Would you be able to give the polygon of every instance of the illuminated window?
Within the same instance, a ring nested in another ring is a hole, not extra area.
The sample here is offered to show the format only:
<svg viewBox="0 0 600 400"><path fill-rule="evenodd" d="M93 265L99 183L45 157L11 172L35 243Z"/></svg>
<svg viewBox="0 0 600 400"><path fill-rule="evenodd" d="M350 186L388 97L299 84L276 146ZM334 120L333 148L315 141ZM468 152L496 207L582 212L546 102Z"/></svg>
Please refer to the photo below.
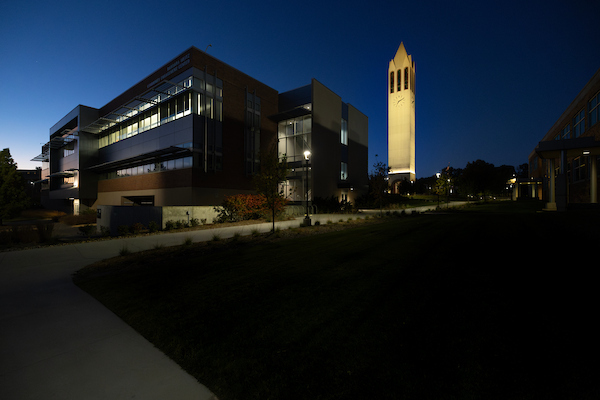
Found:
<svg viewBox="0 0 600 400"><path fill-rule="evenodd" d="M341 127L340 140L341 144L348 145L348 133L347 120L343 119L341 121Z"/></svg>
<svg viewBox="0 0 600 400"><path fill-rule="evenodd" d="M404 73L404 89L407 90L409 86L407 85L409 85L408 81L409 83L408 67L406 67Z"/></svg>
<svg viewBox="0 0 600 400"><path fill-rule="evenodd" d="M390 93L393 93L394 91L394 71L390 72Z"/></svg>
<svg viewBox="0 0 600 400"><path fill-rule="evenodd" d="M312 124L312 120L311 116L307 116L303 117L300 117L301 123L296 119L288 120L279 122L278 127L278 151L280 158L285 154L288 162L300 161L304 161L304 151L310 150L310 145Z"/></svg>
<svg viewBox="0 0 600 400"><path fill-rule="evenodd" d="M343 162L341 162L341 169L340 178L343 182L344 181L348 179L348 167L347 163Z"/></svg>
<svg viewBox="0 0 600 400"><path fill-rule="evenodd" d="M589 127L590 127L596 124L600 119L600 92L599 92L589 101L588 105L589 123Z"/></svg>

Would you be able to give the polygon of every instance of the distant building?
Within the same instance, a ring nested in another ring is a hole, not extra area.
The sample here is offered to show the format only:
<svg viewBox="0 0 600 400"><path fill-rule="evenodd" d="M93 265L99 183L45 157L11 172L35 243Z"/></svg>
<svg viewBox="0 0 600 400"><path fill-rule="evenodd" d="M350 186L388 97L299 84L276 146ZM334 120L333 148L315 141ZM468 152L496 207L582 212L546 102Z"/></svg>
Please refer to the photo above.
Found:
<svg viewBox="0 0 600 400"><path fill-rule="evenodd" d="M281 115L280 96L276 90L195 48L191 47L99 109L80 105L76 107L50 129L50 140L42 148L42 153L33 159L42 162L43 200L47 207L73 212L102 205L160 206L202 205L207 206L220 205L226 195L255 192L251 177L259 170L259 153L276 144ZM311 161L316 169L323 157L341 152L339 142L334 143L314 136L318 132L339 128L343 105L336 96L336 110L321 102L322 96L316 94L317 109L334 113L328 117L336 119L338 127L311 127L312 136L308 133L308 143L315 155ZM316 192L331 195L343 196L340 190L340 161L332 172L333 164L329 164L313 176ZM366 123L360 141L366 147ZM367 167L365 162L362 173L366 180ZM321 110L314 116L321 118ZM312 107L312 98L307 104Z"/></svg>
<svg viewBox="0 0 600 400"><path fill-rule="evenodd" d="M389 184L393 193L397 193L399 184L404 180L415 182L416 178L415 155L415 85L416 79L415 64L402 43L401 43L394 58L389 62L388 75L388 150Z"/></svg>
<svg viewBox="0 0 600 400"><path fill-rule="evenodd" d="M598 157L600 153L600 68L584 87L541 140L529 156L529 180L521 180L519 186L520 196L531 194L533 197L546 200L548 209L564 210L570 205L591 203L595 205L598 201Z"/></svg>

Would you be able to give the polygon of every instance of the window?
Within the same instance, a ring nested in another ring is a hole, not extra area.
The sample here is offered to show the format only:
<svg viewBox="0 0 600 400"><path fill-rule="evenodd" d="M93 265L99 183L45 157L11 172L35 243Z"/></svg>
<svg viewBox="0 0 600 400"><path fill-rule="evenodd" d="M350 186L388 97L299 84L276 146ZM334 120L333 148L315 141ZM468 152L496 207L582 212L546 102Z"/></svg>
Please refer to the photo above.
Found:
<svg viewBox="0 0 600 400"><path fill-rule="evenodd" d="M589 102L588 108L589 120L589 127L590 127L596 124L600 119L600 92L598 92Z"/></svg>
<svg viewBox="0 0 600 400"><path fill-rule="evenodd" d="M561 131L560 135L561 139L569 139L571 138L570 125L571 124L567 124Z"/></svg>
<svg viewBox="0 0 600 400"><path fill-rule="evenodd" d="M223 105L222 101L216 100L215 103L215 114L216 120L221 122L223 121L223 117L222 112L223 114L223 108L222 110Z"/></svg>
<svg viewBox="0 0 600 400"><path fill-rule="evenodd" d="M398 70L397 73L398 80L397 81L397 91L401 91L401 70Z"/></svg>
<svg viewBox="0 0 600 400"><path fill-rule="evenodd" d="M529 170L532 171L532 172L537 170L538 166L538 161L539 159L537 155L533 157L531 163L529 167Z"/></svg>
<svg viewBox="0 0 600 400"><path fill-rule="evenodd" d="M409 82L408 67L406 67L404 73L404 89L407 90L409 86Z"/></svg>
<svg viewBox="0 0 600 400"><path fill-rule="evenodd" d="M343 162L341 162L341 170L340 179L343 181L347 180L348 176L348 168L347 163Z"/></svg>
<svg viewBox="0 0 600 400"><path fill-rule="evenodd" d="M394 91L394 71L390 72L390 93L393 93Z"/></svg>
<svg viewBox="0 0 600 400"><path fill-rule="evenodd" d="M304 161L304 150L310 150L311 131L312 121L311 116L299 117L302 122L301 124L297 123L298 120L288 120L279 122L278 127L278 148L279 156L281 157L285 154L288 162L300 161ZM302 130L298 130L301 126Z"/></svg>
<svg viewBox="0 0 600 400"><path fill-rule="evenodd" d="M573 120L573 129L574 137L576 138L580 136L584 133L585 129L585 111L583 108L579 113L578 112Z"/></svg>
<svg viewBox="0 0 600 400"><path fill-rule="evenodd" d="M214 119L214 100L213 98L209 98L207 99L206 108L206 116L211 119Z"/></svg>
<svg viewBox="0 0 600 400"><path fill-rule="evenodd" d="M341 144L348 145L348 133L347 120L343 119L341 121L341 127L340 140Z"/></svg>
<svg viewBox="0 0 600 400"><path fill-rule="evenodd" d="M575 158L572 163L574 172L574 181L578 181L583 180L587 178L587 170L584 156L580 156Z"/></svg>
<svg viewBox="0 0 600 400"><path fill-rule="evenodd" d="M205 106L204 94L200 93L198 93L197 96L197 114L199 115L203 115Z"/></svg>
<svg viewBox="0 0 600 400"><path fill-rule="evenodd" d="M131 137L182 117L189 115L193 112L221 122L223 121L222 87L223 83L220 79L216 79L216 86L201 79L191 76L176 84L165 82L160 85L160 93L153 96L147 95L148 100L140 103L139 99L131 102L116 113L117 117L112 117L113 121L104 125L100 130L98 140L99 148L105 147L124 139ZM205 93L205 89L216 92L217 96L215 99L212 93ZM169 87L163 87L167 84L173 85ZM212 80L214 77L206 76Z"/></svg>
<svg viewBox="0 0 600 400"><path fill-rule="evenodd" d="M341 195L341 201L343 202L347 202L348 200L348 191L346 190L342 190Z"/></svg>
<svg viewBox="0 0 600 400"><path fill-rule="evenodd" d="M259 165L260 140L261 126L261 116L260 107L261 99L257 96L255 90L254 92L246 91L246 96L245 100L246 106L246 118L244 132L244 155L245 171L248 176L258 171ZM302 128L301 121L295 123L300 125L300 131ZM293 130L293 126L289 128ZM217 160L217 164L221 161Z"/></svg>

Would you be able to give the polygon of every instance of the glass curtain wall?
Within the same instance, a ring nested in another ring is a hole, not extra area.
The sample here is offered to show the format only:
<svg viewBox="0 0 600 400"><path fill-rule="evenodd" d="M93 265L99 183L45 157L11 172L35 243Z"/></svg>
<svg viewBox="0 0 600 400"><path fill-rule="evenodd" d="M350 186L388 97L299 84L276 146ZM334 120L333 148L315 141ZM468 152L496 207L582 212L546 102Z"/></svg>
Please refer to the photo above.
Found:
<svg viewBox="0 0 600 400"><path fill-rule="evenodd" d="M304 151L311 149L312 116L305 116L299 118L282 121L278 125L278 136L279 142L278 149L280 158L286 155L289 163L299 161L304 162Z"/></svg>
<svg viewBox="0 0 600 400"><path fill-rule="evenodd" d="M99 148L104 147L188 115L192 113L205 116L211 120L222 122L223 114L222 80L207 75L207 80L195 77L186 78L176 86L154 96L148 102L132 107L133 103L122 108L130 110L118 118L117 122L108 124L102 129L99 138Z"/></svg>
<svg viewBox="0 0 600 400"><path fill-rule="evenodd" d="M311 115L282 121L278 125L278 147L279 157L281 158L285 155L287 158L287 162L294 166L291 170L289 178L282 186L283 192L288 200L296 202L301 202L306 200L306 180L307 173L305 163L304 152L311 149L312 118ZM311 199L310 178L311 171L309 166L309 191L308 198Z"/></svg>

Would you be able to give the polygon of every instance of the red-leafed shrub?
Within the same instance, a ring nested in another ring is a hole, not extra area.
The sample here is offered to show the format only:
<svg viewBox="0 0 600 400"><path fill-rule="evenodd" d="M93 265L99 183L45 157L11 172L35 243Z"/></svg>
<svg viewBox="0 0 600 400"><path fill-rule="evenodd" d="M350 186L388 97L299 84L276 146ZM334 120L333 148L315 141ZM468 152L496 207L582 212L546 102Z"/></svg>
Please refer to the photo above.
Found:
<svg viewBox="0 0 600 400"><path fill-rule="evenodd" d="M259 219L270 214L271 210L264 195L254 194L240 194L226 197L221 206L214 209L219 212L217 219L220 222L233 222L245 220ZM276 213L281 212L288 201L284 199L278 199L276 203Z"/></svg>

